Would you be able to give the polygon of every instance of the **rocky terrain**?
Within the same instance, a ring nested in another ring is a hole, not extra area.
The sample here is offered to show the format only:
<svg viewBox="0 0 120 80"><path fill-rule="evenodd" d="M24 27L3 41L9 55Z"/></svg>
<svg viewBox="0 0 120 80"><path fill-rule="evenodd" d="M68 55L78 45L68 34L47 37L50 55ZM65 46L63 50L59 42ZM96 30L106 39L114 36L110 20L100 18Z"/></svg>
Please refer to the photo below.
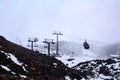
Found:
<svg viewBox="0 0 120 80"><path fill-rule="evenodd" d="M120 57L113 57L115 58L111 58L104 60L93 60L80 63L72 68L74 68L74 69L78 70L82 77L86 80L120 80Z"/></svg>
<svg viewBox="0 0 120 80"><path fill-rule="evenodd" d="M74 58L73 60L73 57L69 59L69 56L68 58L64 55L58 58L55 58L41 53L37 51L33 51L16 44L7 40L2 36L0 36L0 80L120 80L120 58L119 56L115 56L107 59L101 59L91 60L83 62L78 62L78 61L82 60L78 58L76 59ZM71 63L69 65L73 64L74 61L74 63L77 61L77 65L72 67L71 68L66 65L65 60L67 60L67 63ZM89 52L87 51L83 51L87 54ZM63 62L60 61L64 60L63 61Z"/></svg>
<svg viewBox="0 0 120 80"><path fill-rule="evenodd" d="M40 53L36 51L36 52L23 47L13 43L5 39L4 37L0 36L0 80L26 80L24 79L31 80L65 80L66 76L69 76L71 78L81 79L81 77L76 70L71 69L69 68L60 61L56 59L53 57L48 56L44 54ZM14 56L16 58L17 62L13 60L12 60L11 56Z"/></svg>

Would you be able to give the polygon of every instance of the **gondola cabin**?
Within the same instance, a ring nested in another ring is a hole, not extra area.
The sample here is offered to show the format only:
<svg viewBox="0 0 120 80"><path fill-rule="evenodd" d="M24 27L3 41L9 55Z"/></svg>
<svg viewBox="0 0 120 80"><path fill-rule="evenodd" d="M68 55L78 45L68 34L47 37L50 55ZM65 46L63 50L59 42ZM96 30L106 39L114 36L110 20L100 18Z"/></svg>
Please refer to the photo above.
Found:
<svg viewBox="0 0 120 80"><path fill-rule="evenodd" d="M84 49L89 49L90 47L86 39L85 42L83 44Z"/></svg>

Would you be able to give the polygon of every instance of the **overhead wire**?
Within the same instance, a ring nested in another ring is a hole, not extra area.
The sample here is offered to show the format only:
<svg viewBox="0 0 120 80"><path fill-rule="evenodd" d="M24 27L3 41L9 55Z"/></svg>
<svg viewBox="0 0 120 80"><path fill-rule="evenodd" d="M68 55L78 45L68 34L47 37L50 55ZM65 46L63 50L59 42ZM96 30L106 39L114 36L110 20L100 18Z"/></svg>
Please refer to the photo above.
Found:
<svg viewBox="0 0 120 80"><path fill-rule="evenodd" d="M72 38L72 39L82 42L86 40L89 42L91 42L97 44L104 45L102 46L111 45L108 43L104 43L106 42L92 40L84 38L81 38L79 37L66 34L64 34L64 37Z"/></svg>

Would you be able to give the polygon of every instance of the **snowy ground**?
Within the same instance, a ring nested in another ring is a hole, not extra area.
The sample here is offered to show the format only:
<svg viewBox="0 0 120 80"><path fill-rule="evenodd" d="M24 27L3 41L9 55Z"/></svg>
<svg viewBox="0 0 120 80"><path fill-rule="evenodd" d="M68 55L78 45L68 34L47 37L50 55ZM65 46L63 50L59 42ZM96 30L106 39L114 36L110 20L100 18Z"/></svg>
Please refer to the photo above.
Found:
<svg viewBox="0 0 120 80"><path fill-rule="evenodd" d="M89 50L83 49L82 48L82 53L78 55L70 55L62 54L61 57L56 57L57 59L61 61L69 67L72 67L78 64L78 63L87 61L92 60L96 58L95 54Z"/></svg>

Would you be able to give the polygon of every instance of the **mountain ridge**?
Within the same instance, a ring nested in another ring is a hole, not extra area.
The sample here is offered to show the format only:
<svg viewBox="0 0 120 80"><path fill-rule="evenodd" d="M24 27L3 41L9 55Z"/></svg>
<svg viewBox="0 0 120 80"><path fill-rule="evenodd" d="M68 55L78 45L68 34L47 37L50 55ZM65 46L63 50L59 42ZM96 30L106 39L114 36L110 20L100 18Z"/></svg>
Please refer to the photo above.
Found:
<svg viewBox="0 0 120 80"><path fill-rule="evenodd" d="M37 80L38 80L42 79L40 80L47 78L45 79L52 80L65 80L65 76L68 75L69 77L73 77L73 75L77 75L77 78L81 78L81 77L78 73L77 74L75 70L71 69L66 66L60 61L56 59L53 57L47 56L46 54L42 54L36 51L33 51L18 45L11 42L5 39L4 37L0 36L0 58L1 56L0 64L1 64L0 68L1 72L0 74L4 74L8 75L14 79L14 75L15 76L20 79L23 77L21 75L25 76L25 77ZM10 54L14 55L17 59L19 61L22 63L22 66L17 65L17 64L8 57L9 55ZM9 69L11 70L6 72L5 67ZM4 75L0 77L1 79L5 79Z"/></svg>

